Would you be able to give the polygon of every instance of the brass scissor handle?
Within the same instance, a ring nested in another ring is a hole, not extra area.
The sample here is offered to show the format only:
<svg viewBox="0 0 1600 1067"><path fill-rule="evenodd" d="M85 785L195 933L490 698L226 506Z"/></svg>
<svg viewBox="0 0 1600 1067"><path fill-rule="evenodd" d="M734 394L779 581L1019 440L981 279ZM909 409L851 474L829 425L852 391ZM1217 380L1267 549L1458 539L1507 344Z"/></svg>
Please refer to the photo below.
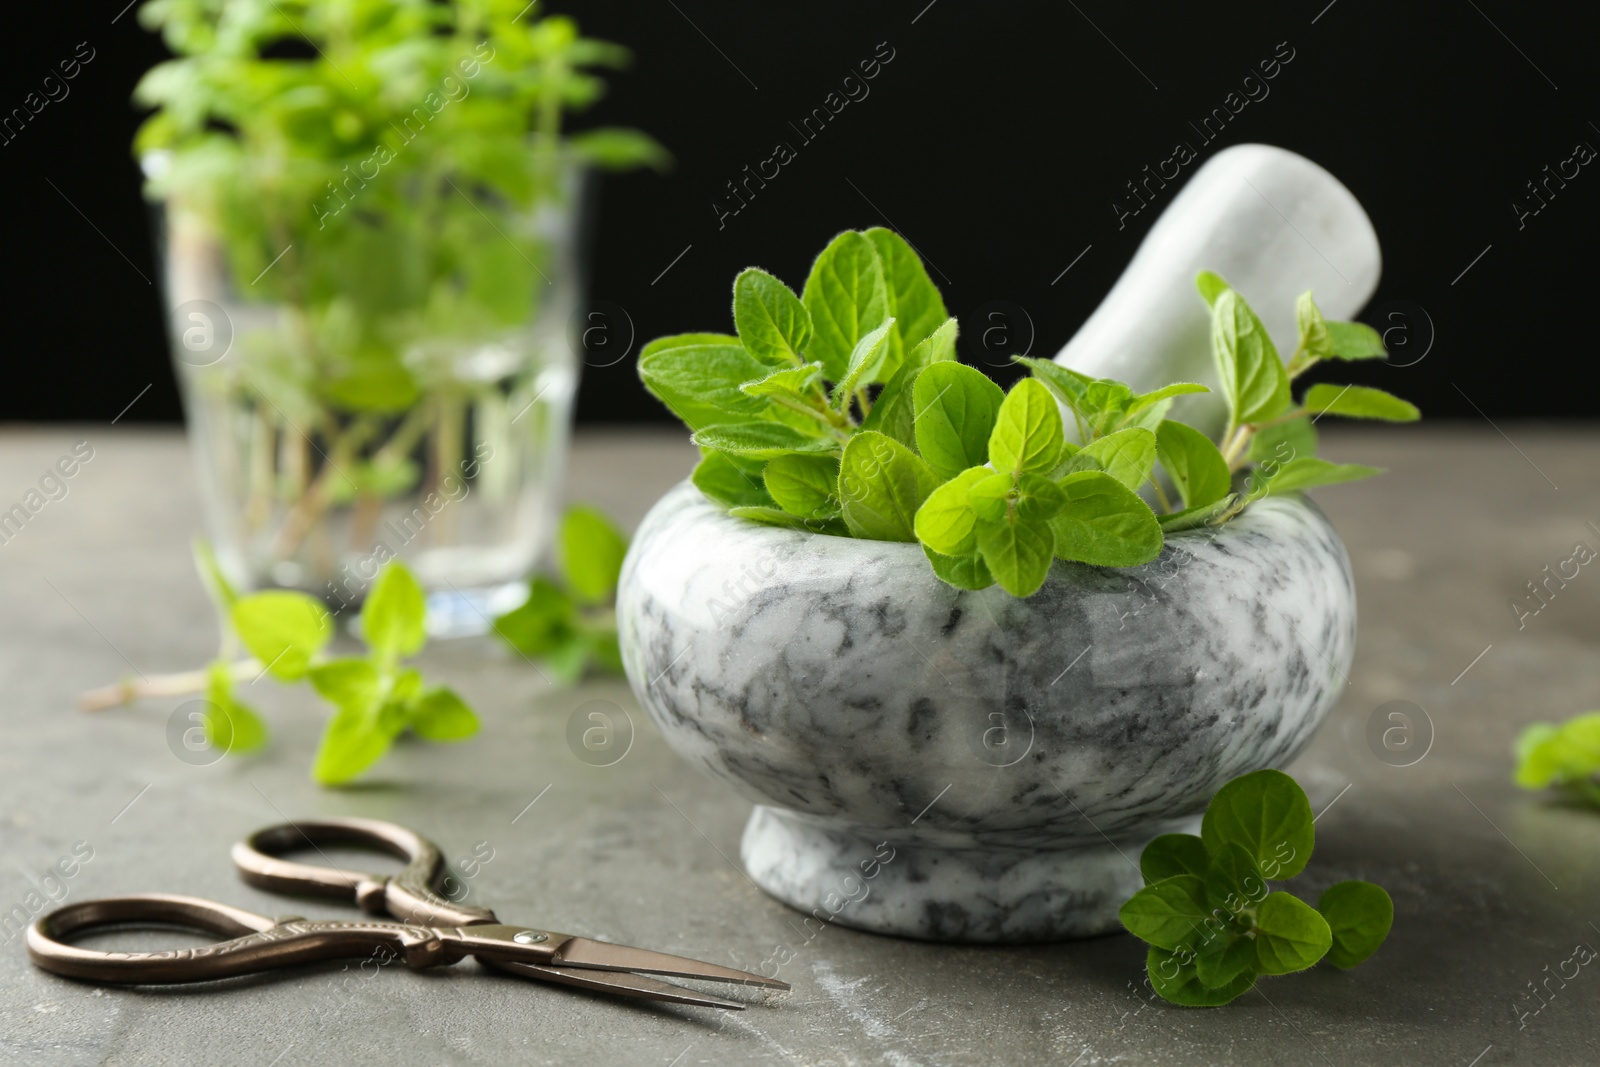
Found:
<svg viewBox="0 0 1600 1067"><path fill-rule="evenodd" d="M347 818L281 824L260 830L232 846L232 858L245 882L275 893L354 899L364 912L424 925L460 926L499 922L492 910L460 906L439 895L432 889L443 865L442 853L431 841L402 826L379 820ZM373 848L406 861L404 869L392 876L294 862L277 858L285 853L313 848L323 844L353 844Z"/></svg>
<svg viewBox="0 0 1600 1067"><path fill-rule="evenodd" d="M359 956L387 947L414 969L457 961L469 951L448 932L410 924L372 920L342 921L311 921L296 917L276 919L204 899L166 894L146 894L81 902L58 909L35 920L26 934L29 957L41 968L72 978L111 983L169 983L213 980L324 959ZM199 947L157 952L110 952L79 948L62 940L87 929L118 924L168 924L218 934L230 939Z"/></svg>

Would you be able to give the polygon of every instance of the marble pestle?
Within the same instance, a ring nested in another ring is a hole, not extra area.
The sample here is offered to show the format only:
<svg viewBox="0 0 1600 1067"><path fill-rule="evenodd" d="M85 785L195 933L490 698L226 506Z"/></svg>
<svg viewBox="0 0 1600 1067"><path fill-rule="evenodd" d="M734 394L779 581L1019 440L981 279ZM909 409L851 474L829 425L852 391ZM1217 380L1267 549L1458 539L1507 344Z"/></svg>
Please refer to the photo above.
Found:
<svg viewBox="0 0 1600 1067"><path fill-rule="evenodd" d="M1269 145L1247 144L1223 150L1198 170L1162 214L1107 297L1054 359L1085 374L1122 380L1142 391L1174 381L1197 381L1217 388L1209 337L1209 315L1193 284L1197 272L1209 268L1226 278L1257 311L1287 360L1295 337L1293 305L1298 294L1311 288L1326 318L1351 320L1372 296L1381 271L1381 253L1372 224L1353 194L1326 170L1298 154ZM1216 394L1179 398L1172 414L1209 433L1221 432L1226 411Z"/></svg>

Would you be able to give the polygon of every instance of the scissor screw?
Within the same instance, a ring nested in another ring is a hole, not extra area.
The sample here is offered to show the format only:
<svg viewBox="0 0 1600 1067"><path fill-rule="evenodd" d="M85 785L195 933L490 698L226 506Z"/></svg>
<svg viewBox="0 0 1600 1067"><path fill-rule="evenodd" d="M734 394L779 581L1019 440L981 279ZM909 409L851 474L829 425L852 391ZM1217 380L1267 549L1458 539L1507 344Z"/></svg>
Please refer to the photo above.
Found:
<svg viewBox="0 0 1600 1067"><path fill-rule="evenodd" d="M543 942L548 940L548 935L544 933L539 933L524 931L518 933L513 936L513 940L518 943L525 944L534 944Z"/></svg>

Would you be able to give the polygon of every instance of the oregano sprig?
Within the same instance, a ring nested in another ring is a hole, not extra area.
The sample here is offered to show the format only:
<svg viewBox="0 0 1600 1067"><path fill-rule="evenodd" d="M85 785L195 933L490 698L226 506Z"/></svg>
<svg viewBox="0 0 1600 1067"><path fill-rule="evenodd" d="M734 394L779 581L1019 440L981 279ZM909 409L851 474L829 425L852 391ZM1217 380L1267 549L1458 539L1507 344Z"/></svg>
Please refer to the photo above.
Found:
<svg viewBox="0 0 1600 1067"><path fill-rule="evenodd" d="M90 710L128 702L143 696L174 696L200 689L205 693L204 729L209 745L226 753L253 751L265 745L269 733L260 715L237 696L238 682L252 683L267 674L282 683L306 682L333 707L312 766L312 778L324 785L337 785L353 779L381 759L397 736L408 731L428 741L456 741L474 735L480 727L475 713L452 688L426 684L420 671L406 662L427 643L425 595L410 570L399 560L389 560L378 573L361 608L360 625L367 655L329 658L323 654L336 629L333 616L321 602L305 594L282 589L240 595L222 573L208 545L196 543L196 565L219 616L219 651L202 671L159 677L84 694L83 705Z"/></svg>
<svg viewBox="0 0 1600 1067"><path fill-rule="evenodd" d="M1516 764L1514 780L1519 787L1532 790L1551 788L1591 806L1600 807L1600 712L1590 712L1573 717L1560 725L1542 722L1531 724L1517 738L1514 749Z"/></svg>
<svg viewBox="0 0 1600 1067"><path fill-rule="evenodd" d="M537 573L530 581L528 598L522 605L494 619L495 633L525 658L541 660L557 682L571 683L591 669L614 673L622 673L614 606L615 594L628 541L606 516L592 507L577 505L565 511L558 539L560 574L555 580Z"/></svg>
<svg viewBox="0 0 1600 1067"><path fill-rule="evenodd" d="M1381 887L1362 881L1344 881L1327 888L1314 908L1290 893L1273 889L1271 883L1302 872L1314 846L1314 818L1304 792L1291 776L1269 768L1234 779L1215 794L1204 815L1200 835L1168 834L1155 838L1143 850L1139 863L1146 885L1123 905L1118 915L1127 930L1150 945L1146 966L1152 988L1167 1001L1186 1006L1220 1006L1250 990L1259 975L1279 975L1305 970L1324 958L1344 970L1368 959L1385 941L1393 921L1393 902Z"/></svg>

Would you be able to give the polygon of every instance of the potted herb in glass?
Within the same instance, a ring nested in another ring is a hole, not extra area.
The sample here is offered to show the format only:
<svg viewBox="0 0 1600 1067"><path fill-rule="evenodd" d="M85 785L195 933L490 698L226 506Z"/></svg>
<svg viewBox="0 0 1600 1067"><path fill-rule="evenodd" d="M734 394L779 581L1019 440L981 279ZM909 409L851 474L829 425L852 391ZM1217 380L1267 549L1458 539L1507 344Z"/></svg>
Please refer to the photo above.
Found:
<svg viewBox="0 0 1600 1067"><path fill-rule="evenodd" d="M339 606L360 601L385 560L404 555L425 587L458 610L430 612L445 629L475 629L526 594L522 581L546 542L579 366L566 334L581 297L581 225L585 168L660 164L665 152L643 133L613 129L563 136L563 117L597 99L605 85L591 70L626 63L625 49L581 36L565 17L532 18L526 1L282 0L149 0L139 14L177 55L146 73L135 99L156 109L136 136L150 199L162 205L169 326L212 540L223 571L241 586L298 588Z"/></svg>

